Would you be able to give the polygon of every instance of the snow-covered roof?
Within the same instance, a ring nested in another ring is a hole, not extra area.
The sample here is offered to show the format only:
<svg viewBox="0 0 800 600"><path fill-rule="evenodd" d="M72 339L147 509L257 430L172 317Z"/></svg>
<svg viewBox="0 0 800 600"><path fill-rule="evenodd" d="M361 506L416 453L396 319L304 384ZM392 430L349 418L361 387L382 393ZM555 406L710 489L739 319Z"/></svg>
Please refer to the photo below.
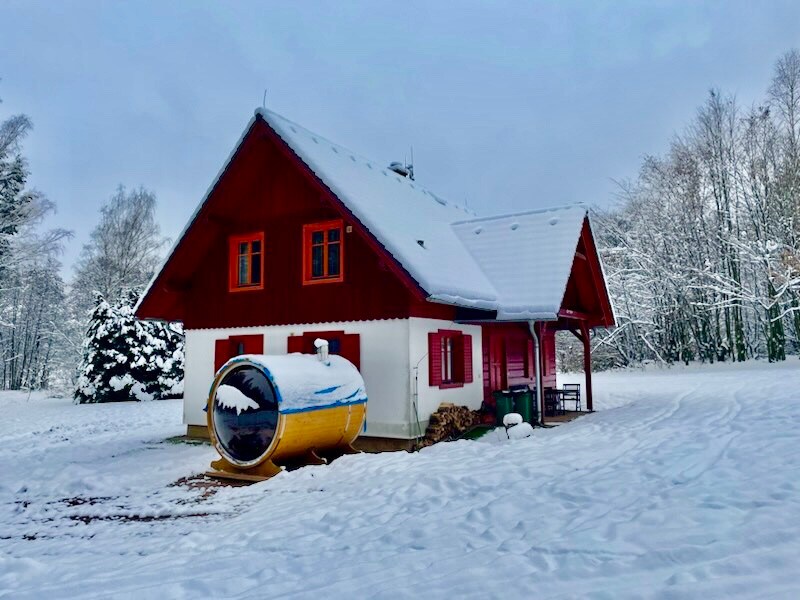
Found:
<svg viewBox="0 0 800 600"><path fill-rule="evenodd" d="M492 308L498 300L494 287L475 262L450 226L455 221L474 216L465 209L442 200L411 179L398 175L383 165L367 159L308 130L269 110L259 108L257 112L296 154L398 261L431 298L456 304L468 304L483 308Z"/></svg>
<svg viewBox="0 0 800 600"><path fill-rule="evenodd" d="M470 308L496 311L499 320L545 320L557 318L566 287L586 210L581 204L491 217L476 217L471 211L447 201L410 179L399 175L382 164L363 157L265 108L258 108L231 154L167 256L159 271L164 268L209 197L256 119L262 118L418 284L430 301ZM156 273L136 306L137 311L158 277Z"/></svg>
<svg viewBox="0 0 800 600"><path fill-rule="evenodd" d="M577 243L586 214L586 209L578 205L460 221L451 226L478 265L490 277L498 296L498 319L511 320L533 320L553 318L558 312L562 302L575 255Z"/></svg>
<svg viewBox="0 0 800 600"><path fill-rule="evenodd" d="M468 210L448 202L421 186L418 182L394 173L383 165L367 159L304 128L267 109L260 108L256 111L314 173L343 203L415 280L432 301L479 309L496 310L498 320L556 319L566 287L586 211L581 205L484 218L477 218Z"/></svg>

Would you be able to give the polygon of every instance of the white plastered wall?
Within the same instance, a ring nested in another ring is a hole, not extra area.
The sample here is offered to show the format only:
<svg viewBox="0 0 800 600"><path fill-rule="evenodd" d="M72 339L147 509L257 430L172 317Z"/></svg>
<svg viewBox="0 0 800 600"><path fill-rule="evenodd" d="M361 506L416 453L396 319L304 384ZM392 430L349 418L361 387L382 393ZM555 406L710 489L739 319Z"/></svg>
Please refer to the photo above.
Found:
<svg viewBox="0 0 800 600"><path fill-rule="evenodd" d="M206 426L206 414L204 410L214 374L215 340L237 335L263 334L265 354L286 354L288 337L306 332L339 330L360 335L360 350L361 372L366 384L368 399L366 435L371 436L407 439L414 436L411 430L409 367L409 321L404 319L274 326L186 330L186 374L184 396L184 424Z"/></svg>
<svg viewBox="0 0 800 600"><path fill-rule="evenodd" d="M184 397L184 424L206 426L205 406L214 374L215 341L235 335L263 334L265 354L286 354L288 337L306 332L339 330L360 335L361 369L368 393L367 426L365 436L410 439L424 434L430 416L442 402L449 402L475 409L479 408L483 399L481 330L480 326L462 325L444 320L413 318L385 320L307 324L299 325L186 330L186 373ZM428 333L440 329L458 330L472 335L474 382L461 387L446 389L430 386L428 375Z"/></svg>
<svg viewBox="0 0 800 600"><path fill-rule="evenodd" d="M411 368L411 391L417 390L417 404L416 415L412 404L412 429L415 433L419 428L424 434L430 415L444 402L466 406L474 410L480 408L483 398L482 339L480 326L459 324L449 321L424 318L410 318L409 323L409 360ZM429 385L428 334L440 329L457 330L472 336L473 382L460 387L448 388L433 387ZM417 423L417 413L419 418L419 427Z"/></svg>

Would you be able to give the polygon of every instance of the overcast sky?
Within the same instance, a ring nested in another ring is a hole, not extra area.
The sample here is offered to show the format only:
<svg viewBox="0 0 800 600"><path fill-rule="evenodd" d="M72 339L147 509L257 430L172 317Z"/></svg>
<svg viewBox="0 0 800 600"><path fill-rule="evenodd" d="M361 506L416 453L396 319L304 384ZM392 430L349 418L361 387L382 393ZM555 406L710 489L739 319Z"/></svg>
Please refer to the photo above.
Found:
<svg viewBox="0 0 800 600"><path fill-rule="evenodd" d="M551 2L235 2L0 2L0 119L22 111L32 117L34 130L24 146L32 171L31 183L57 203L59 213L51 222L75 231L63 260L71 265L97 219L97 211L119 184L152 188L159 200L158 216L165 235L177 236L267 91L266 105L302 125L379 162L402 160L413 144L417 181L443 196L483 214L577 202L605 205L614 200L615 181L634 176L644 155L664 152L673 133L685 126L712 86L734 94L746 105L762 98L778 55L800 44L800 2Z"/></svg>

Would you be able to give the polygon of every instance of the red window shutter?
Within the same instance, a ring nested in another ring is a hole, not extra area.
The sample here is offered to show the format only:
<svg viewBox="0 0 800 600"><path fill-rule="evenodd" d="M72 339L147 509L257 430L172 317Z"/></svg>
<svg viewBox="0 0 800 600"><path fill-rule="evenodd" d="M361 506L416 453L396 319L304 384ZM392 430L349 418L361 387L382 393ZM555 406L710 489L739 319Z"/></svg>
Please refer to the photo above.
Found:
<svg viewBox="0 0 800 600"><path fill-rule="evenodd" d="M230 347L229 338L215 340L215 348L214 367L215 373L230 357Z"/></svg>
<svg viewBox="0 0 800 600"><path fill-rule="evenodd" d="M339 354L351 362L360 370L360 334L345 334L340 337L340 350Z"/></svg>
<svg viewBox="0 0 800 600"><path fill-rule="evenodd" d="M240 345L244 354L262 354L264 350L264 335L244 335L242 336L233 336L223 339L215 340L215 373L226 362L231 358L240 354Z"/></svg>
<svg viewBox="0 0 800 600"><path fill-rule="evenodd" d="M289 336L287 340L287 352L290 353L304 353L304 337L301 335L298 336Z"/></svg>
<svg viewBox="0 0 800 600"><path fill-rule="evenodd" d="M463 383L472 383L474 380L472 359L473 361L472 346L472 335L461 335L463 363Z"/></svg>
<svg viewBox="0 0 800 600"><path fill-rule="evenodd" d="M264 354L264 335L244 335L237 338L243 342L246 355L247 354Z"/></svg>
<svg viewBox="0 0 800 600"><path fill-rule="evenodd" d="M264 335L242 335L240 336L231 336L229 339L229 358L241 354L263 354L264 350Z"/></svg>
<svg viewBox="0 0 800 600"><path fill-rule="evenodd" d="M429 386L440 386L442 383L441 345L441 335L437 332L431 332L428 334L429 380Z"/></svg>

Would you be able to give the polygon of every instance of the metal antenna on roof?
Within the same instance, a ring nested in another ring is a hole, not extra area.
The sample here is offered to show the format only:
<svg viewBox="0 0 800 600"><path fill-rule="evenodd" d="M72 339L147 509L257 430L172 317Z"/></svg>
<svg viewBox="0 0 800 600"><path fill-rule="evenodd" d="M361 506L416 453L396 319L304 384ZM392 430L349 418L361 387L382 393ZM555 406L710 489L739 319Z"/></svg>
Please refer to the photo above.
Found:
<svg viewBox="0 0 800 600"><path fill-rule="evenodd" d="M262 108L265 108L266 101L267 89L265 88L262 101Z"/></svg>
<svg viewBox="0 0 800 600"><path fill-rule="evenodd" d="M409 173L409 177L412 181L413 180L415 179L414 172L414 165L413 148L413 144L410 149L411 158L410 163L406 163L406 167Z"/></svg>

